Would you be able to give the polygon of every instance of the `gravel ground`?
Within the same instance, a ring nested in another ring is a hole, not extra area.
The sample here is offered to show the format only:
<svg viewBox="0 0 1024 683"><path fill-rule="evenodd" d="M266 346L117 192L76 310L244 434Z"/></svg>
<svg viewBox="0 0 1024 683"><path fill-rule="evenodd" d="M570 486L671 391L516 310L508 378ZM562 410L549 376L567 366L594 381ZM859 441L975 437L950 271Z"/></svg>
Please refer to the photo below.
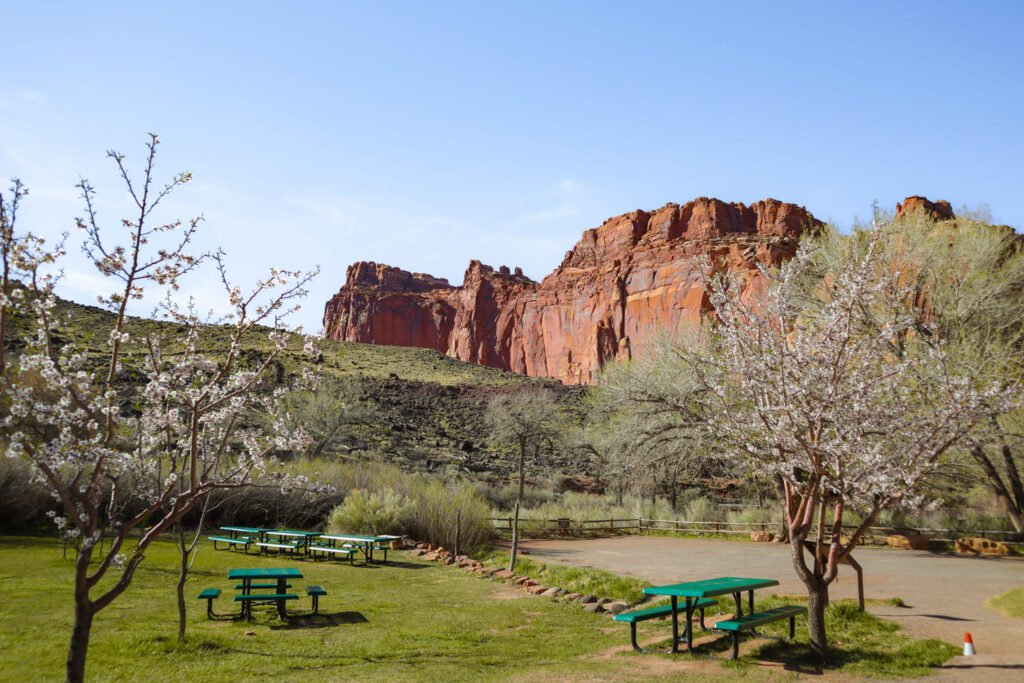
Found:
<svg viewBox="0 0 1024 683"><path fill-rule="evenodd" d="M960 646L965 632L971 633L979 655L972 657L955 657L931 681L969 681L984 675L987 681L1024 681L1024 620L1007 617L983 604L989 598L1024 585L1024 558L977 558L922 551L906 551L864 547L853 554L864 570L866 597L882 599L900 597L908 606L869 605L870 612L895 621L916 637L941 639ZM523 547L531 556L541 561L600 568L643 579L653 584L673 583L719 576L741 576L778 578L778 594L804 594L804 588L793 572L788 545L764 544L712 539L686 539L662 537L627 536L601 539L527 541ZM835 598L856 598L856 577L851 568L843 567L829 594Z"/></svg>

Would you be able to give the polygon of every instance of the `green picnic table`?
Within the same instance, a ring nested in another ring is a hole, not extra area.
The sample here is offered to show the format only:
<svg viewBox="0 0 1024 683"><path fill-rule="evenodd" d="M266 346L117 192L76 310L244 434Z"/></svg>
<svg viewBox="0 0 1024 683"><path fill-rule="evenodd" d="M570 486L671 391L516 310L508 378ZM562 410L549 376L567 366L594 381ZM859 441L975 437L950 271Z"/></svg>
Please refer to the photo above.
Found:
<svg viewBox="0 0 1024 683"><path fill-rule="evenodd" d="M233 526L222 526L218 529L223 532L227 532L228 536L208 536L209 540L213 541L214 549L218 550L217 543L219 542L224 544L230 549L241 547L244 552L248 552L249 546L262 540L264 530L260 528Z"/></svg>
<svg viewBox="0 0 1024 683"><path fill-rule="evenodd" d="M346 543L350 544L356 547L363 553L367 564L373 561L373 550L375 544L389 542L402 537L391 535L345 535L321 534L319 538L325 540L332 545L337 542Z"/></svg>
<svg viewBox="0 0 1024 683"><path fill-rule="evenodd" d="M670 596L672 611L672 653L678 652L679 635L678 620L678 598L685 598L685 614L686 618L685 637L688 653L693 651L692 620L697 601L701 599L731 594L735 598L736 610L736 617L742 617L742 606L741 593L748 592L750 613L754 611L753 590L778 585L779 581L772 579L732 577L720 577L709 579L661 586L645 587L642 592L649 595Z"/></svg>
<svg viewBox="0 0 1024 683"><path fill-rule="evenodd" d="M237 537L241 535L250 536L254 536L261 537L265 530L266 529L253 527L229 526L222 526L218 528L223 531L227 531L232 537Z"/></svg>
<svg viewBox="0 0 1024 683"><path fill-rule="evenodd" d="M302 579L302 573L296 568L235 568L229 570L228 576L229 580L242 580L242 586L241 593L235 597L235 601L242 603L241 614L242 618L251 617L252 613L251 608L253 603L272 602L276 604L278 612L283 620L287 617L285 603L289 600L295 600L299 597L295 594L287 593L288 579ZM253 581L275 581L274 593L266 594L254 592L254 586Z"/></svg>
<svg viewBox="0 0 1024 683"><path fill-rule="evenodd" d="M290 545L301 548L303 556L309 555L309 546L312 539L320 536L320 532L314 531L263 529L264 539L261 543L257 543L257 546L278 548L279 550ZM278 539L279 543L270 543L270 537L274 537Z"/></svg>

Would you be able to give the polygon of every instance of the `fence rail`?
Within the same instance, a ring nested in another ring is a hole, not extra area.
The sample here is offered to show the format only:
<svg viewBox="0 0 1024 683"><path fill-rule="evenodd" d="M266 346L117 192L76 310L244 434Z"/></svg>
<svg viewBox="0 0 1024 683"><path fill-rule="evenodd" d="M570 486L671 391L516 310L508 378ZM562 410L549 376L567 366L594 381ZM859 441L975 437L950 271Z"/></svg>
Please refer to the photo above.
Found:
<svg viewBox="0 0 1024 683"><path fill-rule="evenodd" d="M644 530L676 531L683 533L748 534L753 531L779 532L780 523L710 522L705 521L659 520L642 518L638 520L638 526ZM866 536L883 541L891 534L907 534L927 536L935 540L951 542L962 537L979 537L1013 543L1020 542L1021 534L1013 531L984 529L961 529L910 527L872 526L867 528ZM860 527L853 525L843 525L842 530L850 535Z"/></svg>
<svg viewBox="0 0 1024 683"><path fill-rule="evenodd" d="M780 524L767 522L732 522L677 520L662 520L643 518L576 520L566 518L556 519L541 519L519 518L520 535L527 536L565 535L569 536L651 531L672 532L687 534L747 535L754 531L780 532ZM927 536L937 541L951 543L962 536L979 537L1002 541L1018 547L1024 547L1020 533L1003 530L990 530L876 526L867 528L865 542L885 544L885 538L892 534L910 534ZM511 533L514 519L508 516L489 520L497 532ZM844 524L843 531L851 535L858 527Z"/></svg>
<svg viewBox="0 0 1024 683"><path fill-rule="evenodd" d="M639 518L576 520L566 518L554 519L536 519L520 518L519 523L520 533L524 535L584 535L605 532L613 533L630 531L636 532L641 530ZM513 517L491 518L492 525L497 531L511 533L513 525Z"/></svg>

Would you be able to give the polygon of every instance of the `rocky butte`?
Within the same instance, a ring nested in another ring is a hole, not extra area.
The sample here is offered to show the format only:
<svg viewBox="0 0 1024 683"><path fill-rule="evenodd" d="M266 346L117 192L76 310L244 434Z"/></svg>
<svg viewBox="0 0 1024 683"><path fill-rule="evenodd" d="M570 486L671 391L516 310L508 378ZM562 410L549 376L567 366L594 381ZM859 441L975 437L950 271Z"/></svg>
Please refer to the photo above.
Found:
<svg viewBox="0 0 1024 683"><path fill-rule="evenodd" d="M345 284L325 306L324 327L327 337L345 341L430 348L462 360L534 376L550 377L572 384L593 382L605 361L630 358L660 331L673 331L698 321L709 304L697 260L704 255L718 268L738 274L748 295L757 295L763 284L757 264L773 265L794 254L801 234L822 224L801 206L768 199L748 205L701 197L682 205L670 203L655 211L635 211L609 219L598 228L587 230L558 268L539 283L502 265L498 270L471 260L462 285L453 287L447 280L371 262L358 262L349 267Z"/></svg>

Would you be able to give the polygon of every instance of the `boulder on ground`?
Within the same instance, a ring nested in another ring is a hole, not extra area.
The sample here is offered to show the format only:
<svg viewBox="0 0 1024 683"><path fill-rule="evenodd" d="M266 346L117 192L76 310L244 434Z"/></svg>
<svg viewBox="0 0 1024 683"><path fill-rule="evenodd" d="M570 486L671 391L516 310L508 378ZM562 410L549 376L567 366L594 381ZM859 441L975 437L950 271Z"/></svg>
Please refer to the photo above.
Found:
<svg viewBox="0 0 1024 683"><path fill-rule="evenodd" d="M576 601L581 597L580 594L576 593L567 593L564 597L566 600L571 601Z"/></svg>
<svg viewBox="0 0 1024 683"><path fill-rule="evenodd" d="M584 611L592 613L601 612L605 611L603 605L597 602L592 602L584 605Z"/></svg>
<svg viewBox="0 0 1024 683"><path fill-rule="evenodd" d="M750 536L752 541L757 542L768 543L773 541L774 537L771 532L763 531L751 531Z"/></svg>
<svg viewBox="0 0 1024 683"><path fill-rule="evenodd" d="M602 605L603 606L611 602L611 600L607 598L601 598L597 600L598 604Z"/></svg>
<svg viewBox="0 0 1024 683"><path fill-rule="evenodd" d="M561 588L555 587L550 587L541 593L542 596L549 597L555 597L559 595L564 592Z"/></svg>
<svg viewBox="0 0 1024 683"><path fill-rule="evenodd" d="M897 534L890 534L887 538L887 544L891 547L898 549L929 550L930 537L922 535L895 533Z"/></svg>
<svg viewBox="0 0 1024 683"><path fill-rule="evenodd" d="M533 595L539 595L543 593L548 590L545 586L538 584L527 587L527 592Z"/></svg>
<svg viewBox="0 0 1024 683"><path fill-rule="evenodd" d="M415 556L421 556L425 555L428 551L424 548L418 548L411 551L410 550L410 555Z"/></svg>
<svg viewBox="0 0 1024 683"><path fill-rule="evenodd" d="M609 602L603 605L604 609L609 612L613 614L618 614L627 611L630 607L627 603L621 602L615 601L617 602Z"/></svg>
<svg viewBox="0 0 1024 683"><path fill-rule="evenodd" d="M422 555L422 559L433 561L437 560L440 557L436 551L429 551Z"/></svg>
<svg viewBox="0 0 1024 683"><path fill-rule="evenodd" d="M581 604L587 604L596 603L597 599L594 595L587 594L577 598L577 602Z"/></svg>
<svg viewBox="0 0 1024 683"><path fill-rule="evenodd" d="M522 584L524 587L528 588L539 585L539 582L535 580L527 578Z"/></svg>
<svg viewBox="0 0 1024 683"><path fill-rule="evenodd" d="M955 545L956 552L968 554L997 556L1008 555L1011 553L1009 546L1005 543L984 538L970 537L963 537L956 540Z"/></svg>
<svg viewBox="0 0 1024 683"><path fill-rule="evenodd" d="M509 579L514 576L513 572L506 569L500 569L492 574L495 577L501 579Z"/></svg>

